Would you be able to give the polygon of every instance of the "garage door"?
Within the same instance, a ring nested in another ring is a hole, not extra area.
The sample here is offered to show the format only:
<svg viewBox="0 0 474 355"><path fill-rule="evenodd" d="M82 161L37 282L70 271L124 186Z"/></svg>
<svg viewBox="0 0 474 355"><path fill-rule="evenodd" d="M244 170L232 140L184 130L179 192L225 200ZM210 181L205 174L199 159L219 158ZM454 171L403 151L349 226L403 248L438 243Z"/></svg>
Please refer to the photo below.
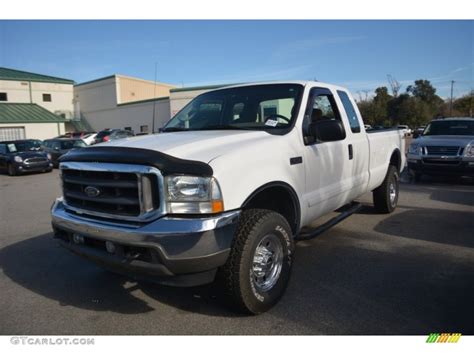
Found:
<svg viewBox="0 0 474 355"><path fill-rule="evenodd" d="M0 141L13 140L21 139L25 139L25 128L23 127L0 127Z"/></svg>

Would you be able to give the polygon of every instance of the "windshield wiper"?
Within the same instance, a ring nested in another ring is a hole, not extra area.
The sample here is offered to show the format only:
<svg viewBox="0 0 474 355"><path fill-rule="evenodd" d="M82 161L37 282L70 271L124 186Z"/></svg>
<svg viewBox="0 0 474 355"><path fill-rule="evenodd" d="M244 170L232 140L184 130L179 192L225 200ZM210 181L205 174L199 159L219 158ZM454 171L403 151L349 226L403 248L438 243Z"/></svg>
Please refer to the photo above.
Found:
<svg viewBox="0 0 474 355"><path fill-rule="evenodd" d="M195 129L196 130L247 130L250 128L246 127L243 127L231 125L209 125L211 126L207 126Z"/></svg>
<svg viewBox="0 0 474 355"><path fill-rule="evenodd" d="M164 132L176 132L183 131L187 131L191 130L189 128L177 127L167 127L169 128L165 128L161 131Z"/></svg>

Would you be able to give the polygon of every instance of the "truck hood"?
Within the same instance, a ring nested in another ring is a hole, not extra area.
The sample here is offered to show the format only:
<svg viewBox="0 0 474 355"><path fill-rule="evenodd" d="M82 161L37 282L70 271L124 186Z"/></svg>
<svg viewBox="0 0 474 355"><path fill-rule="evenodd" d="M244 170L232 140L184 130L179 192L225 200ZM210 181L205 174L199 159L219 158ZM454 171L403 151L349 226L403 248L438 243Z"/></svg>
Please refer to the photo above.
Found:
<svg viewBox="0 0 474 355"><path fill-rule="evenodd" d="M255 131L233 130L228 131L217 130L213 131L170 132L122 139L96 145L97 146L109 146L139 148L158 151L182 159L195 160L208 163L217 157L225 154L228 152L238 150L241 145L273 138L274 136L264 131Z"/></svg>
<svg viewBox="0 0 474 355"><path fill-rule="evenodd" d="M415 140L416 142L426 146L426 145L431 146L435 145L452 146L465 146L474 140L474 136L448 135L434 135L432 136L422 136Z"/></svg>

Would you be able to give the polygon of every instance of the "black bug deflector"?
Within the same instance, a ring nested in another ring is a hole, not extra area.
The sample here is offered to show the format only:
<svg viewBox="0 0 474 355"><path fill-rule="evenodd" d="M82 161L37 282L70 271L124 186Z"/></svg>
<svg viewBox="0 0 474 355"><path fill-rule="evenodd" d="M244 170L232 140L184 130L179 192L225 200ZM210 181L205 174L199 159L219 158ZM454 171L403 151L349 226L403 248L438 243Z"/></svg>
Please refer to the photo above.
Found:
<svg viewBox="0 0 474 355"><path fill-rule="evenodd" d="M155 167L159 169L163 175L178 174L186 174L202 176L213 176L213 169L207 164L203 162L182 159L171 156L164 153L146 149L125 147L105 147L89 147L71 151L59 159L59 163L66 162L94 162L113 163L132 164L147 165Z"/></svg>

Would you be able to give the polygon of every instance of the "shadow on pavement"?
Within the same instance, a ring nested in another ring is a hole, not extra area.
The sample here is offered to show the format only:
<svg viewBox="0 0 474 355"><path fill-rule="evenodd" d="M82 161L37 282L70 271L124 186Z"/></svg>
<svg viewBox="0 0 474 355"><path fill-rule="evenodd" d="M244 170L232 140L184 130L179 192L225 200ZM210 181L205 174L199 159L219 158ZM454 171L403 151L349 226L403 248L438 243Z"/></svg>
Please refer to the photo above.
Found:
<svg viewBox="0 0 474 355"><path fill-rule="evenodd" d="M325 233L315 240L298 243L293 273L287 292L280 303L268 313L257 317L244 318L225 307L223 300L213 285L186 289L166 287L145 283L130 283L126 278L109 273L60 248L48 233L10 245L0 250L0 265L5 275L24 288L65 305L101 312L105 311L123 314L139 314L162 311L159 304L147 301L147 297L185 312L190 312L216 317L202 319L197 323L207 322L216 335L237 329L236 333L291 333L304 334L426 334L437 331L474 333L471 308L474 297L474 265L472 248L462 248L462 257L448 245L448 238L435 235L444 244L434 243L426 244L422 240L430 240L430 230L421 228L418 232L411 232L413 221L433 224L436 214L447 212L434 210L422 212L414 210L401 216L394 215L379 223L376 228L381 234L368 231L364 233L346 229L341 225ZM466 224L466 213L454 212L446 218ZM451 244L467 246L472 244L452 236ZM460 238L470 239L470 230L459 229ZM416 245L392 236L416 238ZM201 329L194 329L195 334L206 333ZM189 327L184 327L182 332L189 332ZM232 328L238 323L242 328Z"/></svg>
<svg viewBox="0 0 474 355"><path fill-rule="evenodd" d="M413 239L459 246L474 248L474 237L472 237L474 229L474 222L473 213L460 211L441 209L415 208L406 206L407 210L402 212L390 215L375 226L374 230L378 232L394 236Z"/></svg>
<svg viewBox="0 0 474 355"><path fill-rule="evenodd" d="M0 265L5 275L18 284L36 293L57 301L62 305L67 305L97 311L109 311L126 314L134 314L150 312L155 310L147 302L133 295L134 291L139 290L159 301L187 311L223 316L240 316L226 309L223 298L217 291L214 285L190 288L176 288L132 280L123 276L108 272L87 261L80 258L61 248L52 238L52 234L45 234L4 247L0 252Z"/></svg>

